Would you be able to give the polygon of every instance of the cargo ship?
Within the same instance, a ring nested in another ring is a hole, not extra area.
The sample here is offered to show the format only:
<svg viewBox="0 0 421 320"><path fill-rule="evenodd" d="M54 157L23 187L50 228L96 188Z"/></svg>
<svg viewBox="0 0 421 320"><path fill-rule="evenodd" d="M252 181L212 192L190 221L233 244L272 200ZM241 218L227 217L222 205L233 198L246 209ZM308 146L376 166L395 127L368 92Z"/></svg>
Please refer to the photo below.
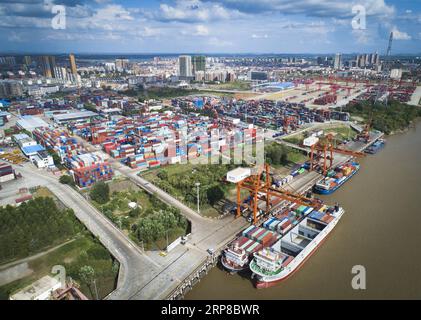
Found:
<svg viewBox="0 0 421 320"><path fill-rule="evenodd" d="M252 278L254 279L256 288L268 288L286 279L299 269L305 262L320 246L331 232L341 218L345 211L341 208L336 206L325 211L314 211L297 224L294 228L272 246L264 248L255 253L249 267L252 272Z"/></svg>
<svg viewBox="0 0 421 320"><path fill-rule="evenodd" d="M380 150L385 146L385 140L381 139L379 139L370 146L365 149L365 152L370 154L374 154L378 152Z"/></svg>
<svg viewBox="0 0 421 320"><path fill-rule="evenodd" d="M271 246L286 234L306 216L313 211L312 207L294 204L290 204L285 206L275 215L266 220L262 225L263 227L250 226L242 232L241 236L230 243L221 256L221 263L225 269L231 273L235 273L247 269L250 261L252 258L254 253L264 248Z"/></svg>
<svg viewBox="0 0 421 320"><path fill-rule="evenodd" d="M355 162L348 162L344 164L337 167L333 170L328 173L327 177L316 183L313 189L317 194L323 194L327 195L332 193L338 189L356 173L357 173L360 168L359 163Z"/></svg>

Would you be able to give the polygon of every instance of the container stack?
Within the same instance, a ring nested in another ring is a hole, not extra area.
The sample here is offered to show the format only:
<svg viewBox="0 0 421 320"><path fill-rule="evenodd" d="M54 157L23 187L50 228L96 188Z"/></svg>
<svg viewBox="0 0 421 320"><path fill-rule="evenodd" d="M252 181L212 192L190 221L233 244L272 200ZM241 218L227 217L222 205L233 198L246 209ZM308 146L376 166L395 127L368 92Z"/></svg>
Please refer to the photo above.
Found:
<svg viewBox="0 0 421 320"><path fill-rule="evenodd" d="M71 169L75 182L78 186L82 188L91 186L95 183L99 181L104 181L111 180L114 174L111 166L98 155L93 153L87 153L80 155L74 156L67 158L67 166Z"/></svg>
<svg viewBox="0 0 421 320"><path fill-rule="evenodd" d="M11 165L4 163L0 163L0 183L3 183L15 179L15 174L13 169Z"/></svg>

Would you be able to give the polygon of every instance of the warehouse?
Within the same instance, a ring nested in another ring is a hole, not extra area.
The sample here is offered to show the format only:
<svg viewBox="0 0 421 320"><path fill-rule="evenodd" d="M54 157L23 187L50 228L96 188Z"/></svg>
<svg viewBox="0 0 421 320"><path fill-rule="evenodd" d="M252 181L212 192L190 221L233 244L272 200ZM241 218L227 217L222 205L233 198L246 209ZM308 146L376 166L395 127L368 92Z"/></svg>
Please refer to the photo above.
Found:
<svg viewBox="0 0 421 320"><path fill-rule="evenodd" d="M38 117L34 116L26 115L27 116L22 116L17 122L16 124L19 129L26 130L31 132L37 128L42 127L48 127L48 125L45 121Z"/></svg>
<svg viewBox="0 0 421 320"><path fill-rule="evenodd" d="M54 122L58 124L65 124L71 121L77 122L81 121L85 121L99 115L97 113L90 111L76 111L78 112L73 112L69 113L61 114L54 115L53 118Z"/></svg>
<svg viewBox="0 0 421 320"><path fill-rule="evenodd" d="M11 165L4 163L0 163L0 183L3 183L15 179L15 174L13 169Z"/></svg>

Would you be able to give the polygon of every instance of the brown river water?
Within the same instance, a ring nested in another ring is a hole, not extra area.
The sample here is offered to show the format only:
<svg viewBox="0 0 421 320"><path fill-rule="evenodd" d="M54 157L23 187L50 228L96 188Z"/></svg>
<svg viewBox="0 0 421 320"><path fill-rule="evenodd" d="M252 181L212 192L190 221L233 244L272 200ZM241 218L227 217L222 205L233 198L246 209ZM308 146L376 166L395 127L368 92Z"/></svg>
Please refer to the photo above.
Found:
<svg viewBox="0 0 421 320"><path fill-rule="evenodd" d="M255 289L249 278L229 274L216 267L206 276L186 295L185 299L421 299L421 122L404 133L388 137L386 147L375 155L370 155L361 160L361 170L351 179L333 194L321 198L331 205L337 202L344 208L346 212L327 240L293 276L271 288L265 289ZM363 265L366 270L366 290L354 290L350 284L354 275L350 271L354 265Z"/></svg>

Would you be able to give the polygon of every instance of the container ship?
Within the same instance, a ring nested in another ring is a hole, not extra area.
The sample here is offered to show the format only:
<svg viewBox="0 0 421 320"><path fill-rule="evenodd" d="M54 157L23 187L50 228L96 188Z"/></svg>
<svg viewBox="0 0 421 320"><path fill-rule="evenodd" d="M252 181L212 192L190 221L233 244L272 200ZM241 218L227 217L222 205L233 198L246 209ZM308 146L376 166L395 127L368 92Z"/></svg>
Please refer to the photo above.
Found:
<svg viewBox="0 0 421 320"><path fill-rule="evenodd" d="M360 168L359 163L355 162L348 162L344 164L337 167L333 171L328 172L327 177L316 183L313 189L315 193L322 194L331 194L339 188L347 181L356 173L357 173Z"/></svg>
<svg viewBox="0 0 421 320"><path fill-rule="evenodd" d="M326 210L322 208L309 214L290 231L273 245L269 247L266 247L255 253L249 267L253 274L252 277L255 281L256 288L268 288L286 279L301 267L304 263L317 249L324 241L336 225L344 213L342 208L336 206Z"/></svg>
<svg viewBox="0 0 421 320"><path fill-rule="evenodd" d="M378 152L380 150L385 146L385 140L381 139L379 139L370 146L364 150L366 151L365 152L370 154L374 154Z"/></svg>
<svg viewBox="0 0 421 320"><path fill-rule="evenodd" d="M225 269L231 273L235 273L239 271L247 269L250 261L252 258L254 253L272 245L285 235L307 215L313 211L312 207L294 204L290 204L281 208L278 213L266 220L262 225L262 227L251 226L244 230L240 236L228 245L221 257L221 263Z"/></svg>

